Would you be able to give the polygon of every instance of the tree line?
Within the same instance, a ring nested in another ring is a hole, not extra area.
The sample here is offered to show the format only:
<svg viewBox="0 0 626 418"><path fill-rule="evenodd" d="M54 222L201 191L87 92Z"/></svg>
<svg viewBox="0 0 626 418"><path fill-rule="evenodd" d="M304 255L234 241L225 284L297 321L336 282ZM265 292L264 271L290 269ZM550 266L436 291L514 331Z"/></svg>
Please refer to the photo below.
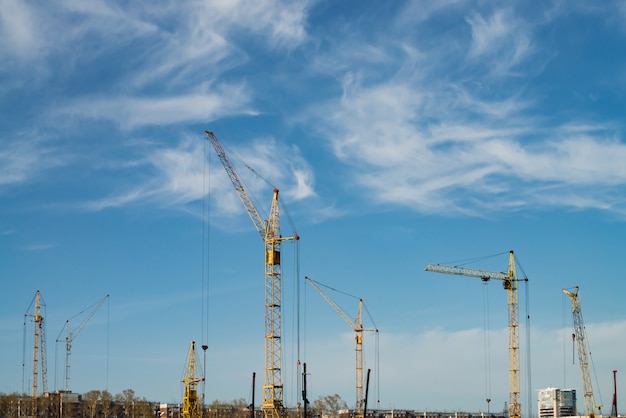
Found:
<svg viewBox="0 0 626 418"><path fill-rule="evenodd" d="M165 412L160 409L160 403L149 401L145 398L138 398L132 389L124 389L120 394L112 395L108 390L94 390L81 394L59 392L43 395L36 398L16 393L8 394L0 393L0 418L181 418L179 405L171 405L172 408ZM251 418L251 405L243 398L225 402L216 400L203 406L203 417L210 418ZM338 418L340 411L347 410L347 405L338 394L326 396L321 396L310 404L308 408L307 418ZM302 418L302 410L299 408L286 410L286 418ZM257 405L255 412L255 418L261 418L263 415Z"/></svg>

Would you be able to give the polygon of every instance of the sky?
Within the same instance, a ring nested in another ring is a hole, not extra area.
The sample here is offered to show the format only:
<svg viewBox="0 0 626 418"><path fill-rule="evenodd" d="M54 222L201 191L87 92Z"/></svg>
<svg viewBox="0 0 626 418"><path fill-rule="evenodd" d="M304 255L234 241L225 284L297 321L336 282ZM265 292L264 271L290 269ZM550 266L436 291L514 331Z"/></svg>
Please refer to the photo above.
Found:
<svg viewBox="0 0 626 418"><path fill-rule="evenodd" d="M33 350L32 300L39 289L44 302L48 390L65 389L65 321L75 330L102 297L110 296L73 339L71 354L71 391L106 390L116 395L129 387L137 396L156 402L181 403L182 379L191 340L209 348L197 353L206 402L252 398L251 375L256 372L256 402L261 399L264 362L264 246L203 131L212 131L223 145L262 218L267 216L274 186L280 190L282 235L301 238L282 244L282 373L285 406L292 407L300 400L301 363L307 363L308 400L338 393L350 408L355 406L355 333L305 280L305 275L325 285L328 294L351 318L357 314L359 297L365 304L364 333L364 368L371 370L368 408L500 412L508 400L507 297L500 282L423 271L430 262L506 272L509 251L514 250L520 282L519 295L522 412L525 417L536 416L537 390L549 387L577 388L579 412L583 409L580 370L572 342L571 303L561 290L578 286L591 356L595 397L608 415L613 397L613 370L617 370L618 411L625 414L626 274L621 263L626 242L626 5L621 1L586 2L392 1L254 0L160 2L0 0L0 393L30 392Z"/></svg>

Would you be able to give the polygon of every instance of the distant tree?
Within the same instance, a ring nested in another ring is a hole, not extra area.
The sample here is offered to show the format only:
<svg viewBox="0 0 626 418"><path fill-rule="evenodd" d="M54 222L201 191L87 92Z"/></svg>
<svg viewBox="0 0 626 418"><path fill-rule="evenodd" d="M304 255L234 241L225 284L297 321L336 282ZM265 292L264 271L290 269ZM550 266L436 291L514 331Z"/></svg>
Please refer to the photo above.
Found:
<svg viewBox="0 0 626 418"><path fill-rule="evenodd" d="M247 418L249 415L249 404L243 397L232 401L226 402L215 400L207 407L207 416L210 418Z"/></svg>
<svg viewBox="0 0 626 418"><path fill-rule="evenodd" d="M233 408L233 413L232 418L247 418L249 415L249 408L250 404L246 400L245 398L234 399L231 403Z"/></svg>
<svg viewBox="0 0 626 418"><path fill-rule="evenodd" d="M149 402L144 398L136 401L135 404L135 418L150 418L154 416L152 408Z"/></svg>
<svg viewBox="0 0 626 418"><path fill-rule="evenodd" d="M6 395L2 394L0 397L0 417L6 417L10 418L18 416L18 407L20 403L20 396L16 393Z"/></svg>
<svg viewBox="0 0 626 418"><path fill-rule="evenodd" d="M109 391L108 390L104 390L102 391L101 392L101 410L103 414L104 418L108 418L111 413L113 405L113 397Z"/></svg>
<svg viewBox="0 0 626 418"><path fill-rule="evenodd" d="M123 414L128 417L133 415L133 411L132 411L135 399L135 394L134 390L130 389L124 389L121 394L115 395L115 400L123 405L124 410Z"/></svg>
<svg viewBox="0 0 626 418"><path fill-rule="evenodd" d="M316 400L313 401L312 405L312 409L323 417L336 418L339 416L339 411L343 409L347 409L347 405L338 394L333 394L335 395L321 396Z"/></svg>
<svg viewBox="0 0 626 418"><path fill-rule="evenodd" d="M101 398L101 392L98 390L92 390L87 392L82 395L82 401L84 410L87 416L91 418L95 418L98 408L98 403Z"/></svg>

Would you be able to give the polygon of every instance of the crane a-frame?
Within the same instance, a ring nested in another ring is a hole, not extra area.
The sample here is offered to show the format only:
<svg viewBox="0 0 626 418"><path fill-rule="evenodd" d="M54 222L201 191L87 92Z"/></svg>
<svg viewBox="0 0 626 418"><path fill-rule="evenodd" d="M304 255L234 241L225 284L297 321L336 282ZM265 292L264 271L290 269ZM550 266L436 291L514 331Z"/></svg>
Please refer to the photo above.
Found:
<svg viewBox="0 0 626 418"><path fill-rule="evenodd" d="M80 333L84 328L89 320L93 317L96 312L109 297L108 293L105 297L96 302L95 306L80 324L75 328L73 332L70 329L70 319L66 320L65 327L66 335L65 339L60 339L60 334L64 331L62 329L56 342L65 342L66 346L65 376L65 391L70 392L70 362L72 342ZM74 316L81 315L80 314Z"/></svg>
<svg viewBox="0 0 626 418"><path fill-rule="evenodd" d="M377 329L365 329L363 326L362 314L363 306L363 300L359 298L359 306L358 313L354 321L323 291L318 282L310 278L305 276L305 278L326 301L340 316L356 334L355 337L356 346L355 350L356 354L356 417L362 417L364 413L364 404L365 400L363 394L363 360L362 343L363 331L369 331L379 332Z"/></svg>
<svg viewBox="0 0 626 418"><path fill-rule="evenodd" d="M585 411L588 417L593 418L595 417L594 409L602 407L595 404L593 389L590 374L587 350L587 344L585 328L583 320L580 301L578 293L580 288L576 285L574 293L562 288L562 291L571 299L574 330L574 336L577 342L577 348L582 381L583 387Z"/></svg>
<svg viewBox="0 0 626 418"><path fill-rule="evenodd" d="M213 146L254 226L261 236L265 245L265 378L263 386L263 399L261 407L266 418L282 418L284 414L283 389L281 370L281 287L280 246L283 241L300 239L296 233L291 237L282 237L280 231L280 221L278 195L279 191L275 187L268 220L264 221L260 216L221 145L214 133L209 131L205 131L206 136Z"/></svg>
<svg viewBox="0 0 626 418"><path fill-rule="evenodd" d="M509 346L508 350L509 354L509 418L521 418L522 414L522 409L520 399L520 370L519 347L519 326L518 303L518 280L515 267L514 252L510 250L509 257L509 261L508 272L497 272L453 266L446 266L439 264L429 264L425 269L426 271L474 277L478 277L485 281L492 279L501 280L508 295L508 336Z"/></svg>

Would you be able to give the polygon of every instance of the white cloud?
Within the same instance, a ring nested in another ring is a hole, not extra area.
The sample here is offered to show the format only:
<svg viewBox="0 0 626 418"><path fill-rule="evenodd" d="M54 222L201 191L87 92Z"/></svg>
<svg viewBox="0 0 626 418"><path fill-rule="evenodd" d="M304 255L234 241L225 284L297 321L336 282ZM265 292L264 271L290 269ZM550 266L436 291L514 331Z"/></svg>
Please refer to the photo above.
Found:
<svg viewBox="0 0 626 418"><path fill-rule="evenodd" d="M313 185L312 172L309 170L305 170L297 169L293 171L296 182L292 195L294 199L299 200L313 196L315 196Z"/></svg>
<svg viewBox="0 0 626 418"><path fill-rule="evenodd" d="M318 124L320 136L327 138L337 158L344 162L354 182L381 202L405 205L424 212L479 213L533 207L601 208L618 214L626 212L626 201L618 191L626 187L625 146L611 126L566 123L549 125L545 119L527 115L538 104L518 91L508 95L483 96L480 90L472 90L467 82L460 83L443 75L423 74L417 78L403 70L382 80L370 81L359 74L347 73L343 79L343 93L341 97L309 110L314 120L324 121ZM516 38L506 32L507 15L501 12L481 33L476 55L490 49L500 36ZM511 46L505 43L494 48L506 49Z"/></svg>
<svg viewBox="0 0 626 418"><path fill-rule="evenodd" d="M0 46L0 51L11 51L11 53L23 59L28 59L39 51L42 45L41 39L37 34L37 21L31 11L23 2L14 0L5 0L0 6Z"/></svg>
<svg viewBox="0 0 626 418"><path fill-rule="evenodd" d="M56 243L46 243L44 244L33 244L26 246L22 247L22 250L29 251L42 251L58 247Z"/></svg>
<svg viewBox="0 0 626 418"><path fill-rule="evenodd" d="M164 206L183 209L189 204L201 200L209 190L216 215L228 217L242 213L244 209L221 163L215 155L212 147L202 136L189 136L181 139L175 147L160 147L147 153L146 157L127 166L136 170L138 166L152 173L147 180L117 194L105 198L87 202L81 205L85 209L96 210L155 201ZM287 148L272 139L255 140L250 146L243 147L236 153L225 146L231 164L262 217L267 217L272 188L265 180L270 179L274 182L285 185L283 194L290 200L301 200L315 195L311 169L295 147ZM255 196L261 196L261 203L256 202ZM209 158L210 164L205 162L205 158Z"/></svg>
<svg viewBox="0 0 626 418"><path fill-rule="evenodd" d="M373 372L371 394L380 389L383 409L400 409L487 412L486 397L492 398L491 411L500 411L509 398L508 329L471 329L455 331L439 328L434 328L421 333L388 333L382 328L380 335L379 361L380 368L376 367L374 339L366 334L363 348L367 366L372 368ZM536 407L536 390L550 387L573 387L582 392L579 364L572 365L571 328L549 330L532 328L530 339L530 389L531 409ZM346 333L340 337L322 341L307 337L307 352L312 354L306 359L314 374L319 376L334 375L331 386L317 389L325 393L339 393L349 406L354 403L354 334ZM599 387L593 382L596 395L613 393L609 374L621 363L621 350L626 329L626 320L601 323L588 323L587 327L595 370L601 378ZM528 348L526 344L526 329L520 329L520 387L523 410L528 409ZM584 408L581 395L578 408ZM374 383L380 381L380 388L374 388Z"/></svg>
<svg viewBox="0 0 626 418"><path fill-rule="evenodd" d="M290 48L306 40L305 21L309 5L309 1L294 1L284 2L277 0L265 0L261 1L247 0L237 0L233 1L221 0L219 1L205 2L202 6L206 9L201 13L221 30L229 32L234 29L242 29L264 35L270 44L278 47L285 46Z"/></svg>
<svg viewBox="0 0 626 418"><path fill-rule="evenodd" d="M0 165L3 169L0 172L0 186L8 186L31 181L44 171L51 168L61 166L67 163L67 159L72 157L60 158L54 147L43 137L37 133L32 131L19 133L3 142L0 142Z"/></svg>
<svg viewBox="0 0 626 418"><path fill-rule="evenodd" d="M498 10L486 19L481 15L475 12L466 19L472 29L472 44L468 55L474 60L481 59L486 59L493 72L499 74L504 74L523 61L532 50L532 45L523 22L515 19L509 10Z"/></svg>
<svg viewBox="0 0 626 418"><path fill-rule="evenodd" d="M402 25L412 26L416 23L421 23L428 20L438 13L448 10L453 6L462 2L459 0L441 0L443 1L431 2L427 1L411 2L407 2L403 11L398 15L398 23Z"/></svg>
<svg viewBox="0 0 626 418"><path fill-rule="evenodd" d="M86 117L98 120L110 120L116 122L122 128L128 130L150 125L167 125L185 122L207 122L227 115L238 114L255 114L252 110L246 109L249 99L245 86L237 85L222 85L209 92L202 92L183 95L159 97L128 97L82 98L56 110L55 113Z"/></svg>

